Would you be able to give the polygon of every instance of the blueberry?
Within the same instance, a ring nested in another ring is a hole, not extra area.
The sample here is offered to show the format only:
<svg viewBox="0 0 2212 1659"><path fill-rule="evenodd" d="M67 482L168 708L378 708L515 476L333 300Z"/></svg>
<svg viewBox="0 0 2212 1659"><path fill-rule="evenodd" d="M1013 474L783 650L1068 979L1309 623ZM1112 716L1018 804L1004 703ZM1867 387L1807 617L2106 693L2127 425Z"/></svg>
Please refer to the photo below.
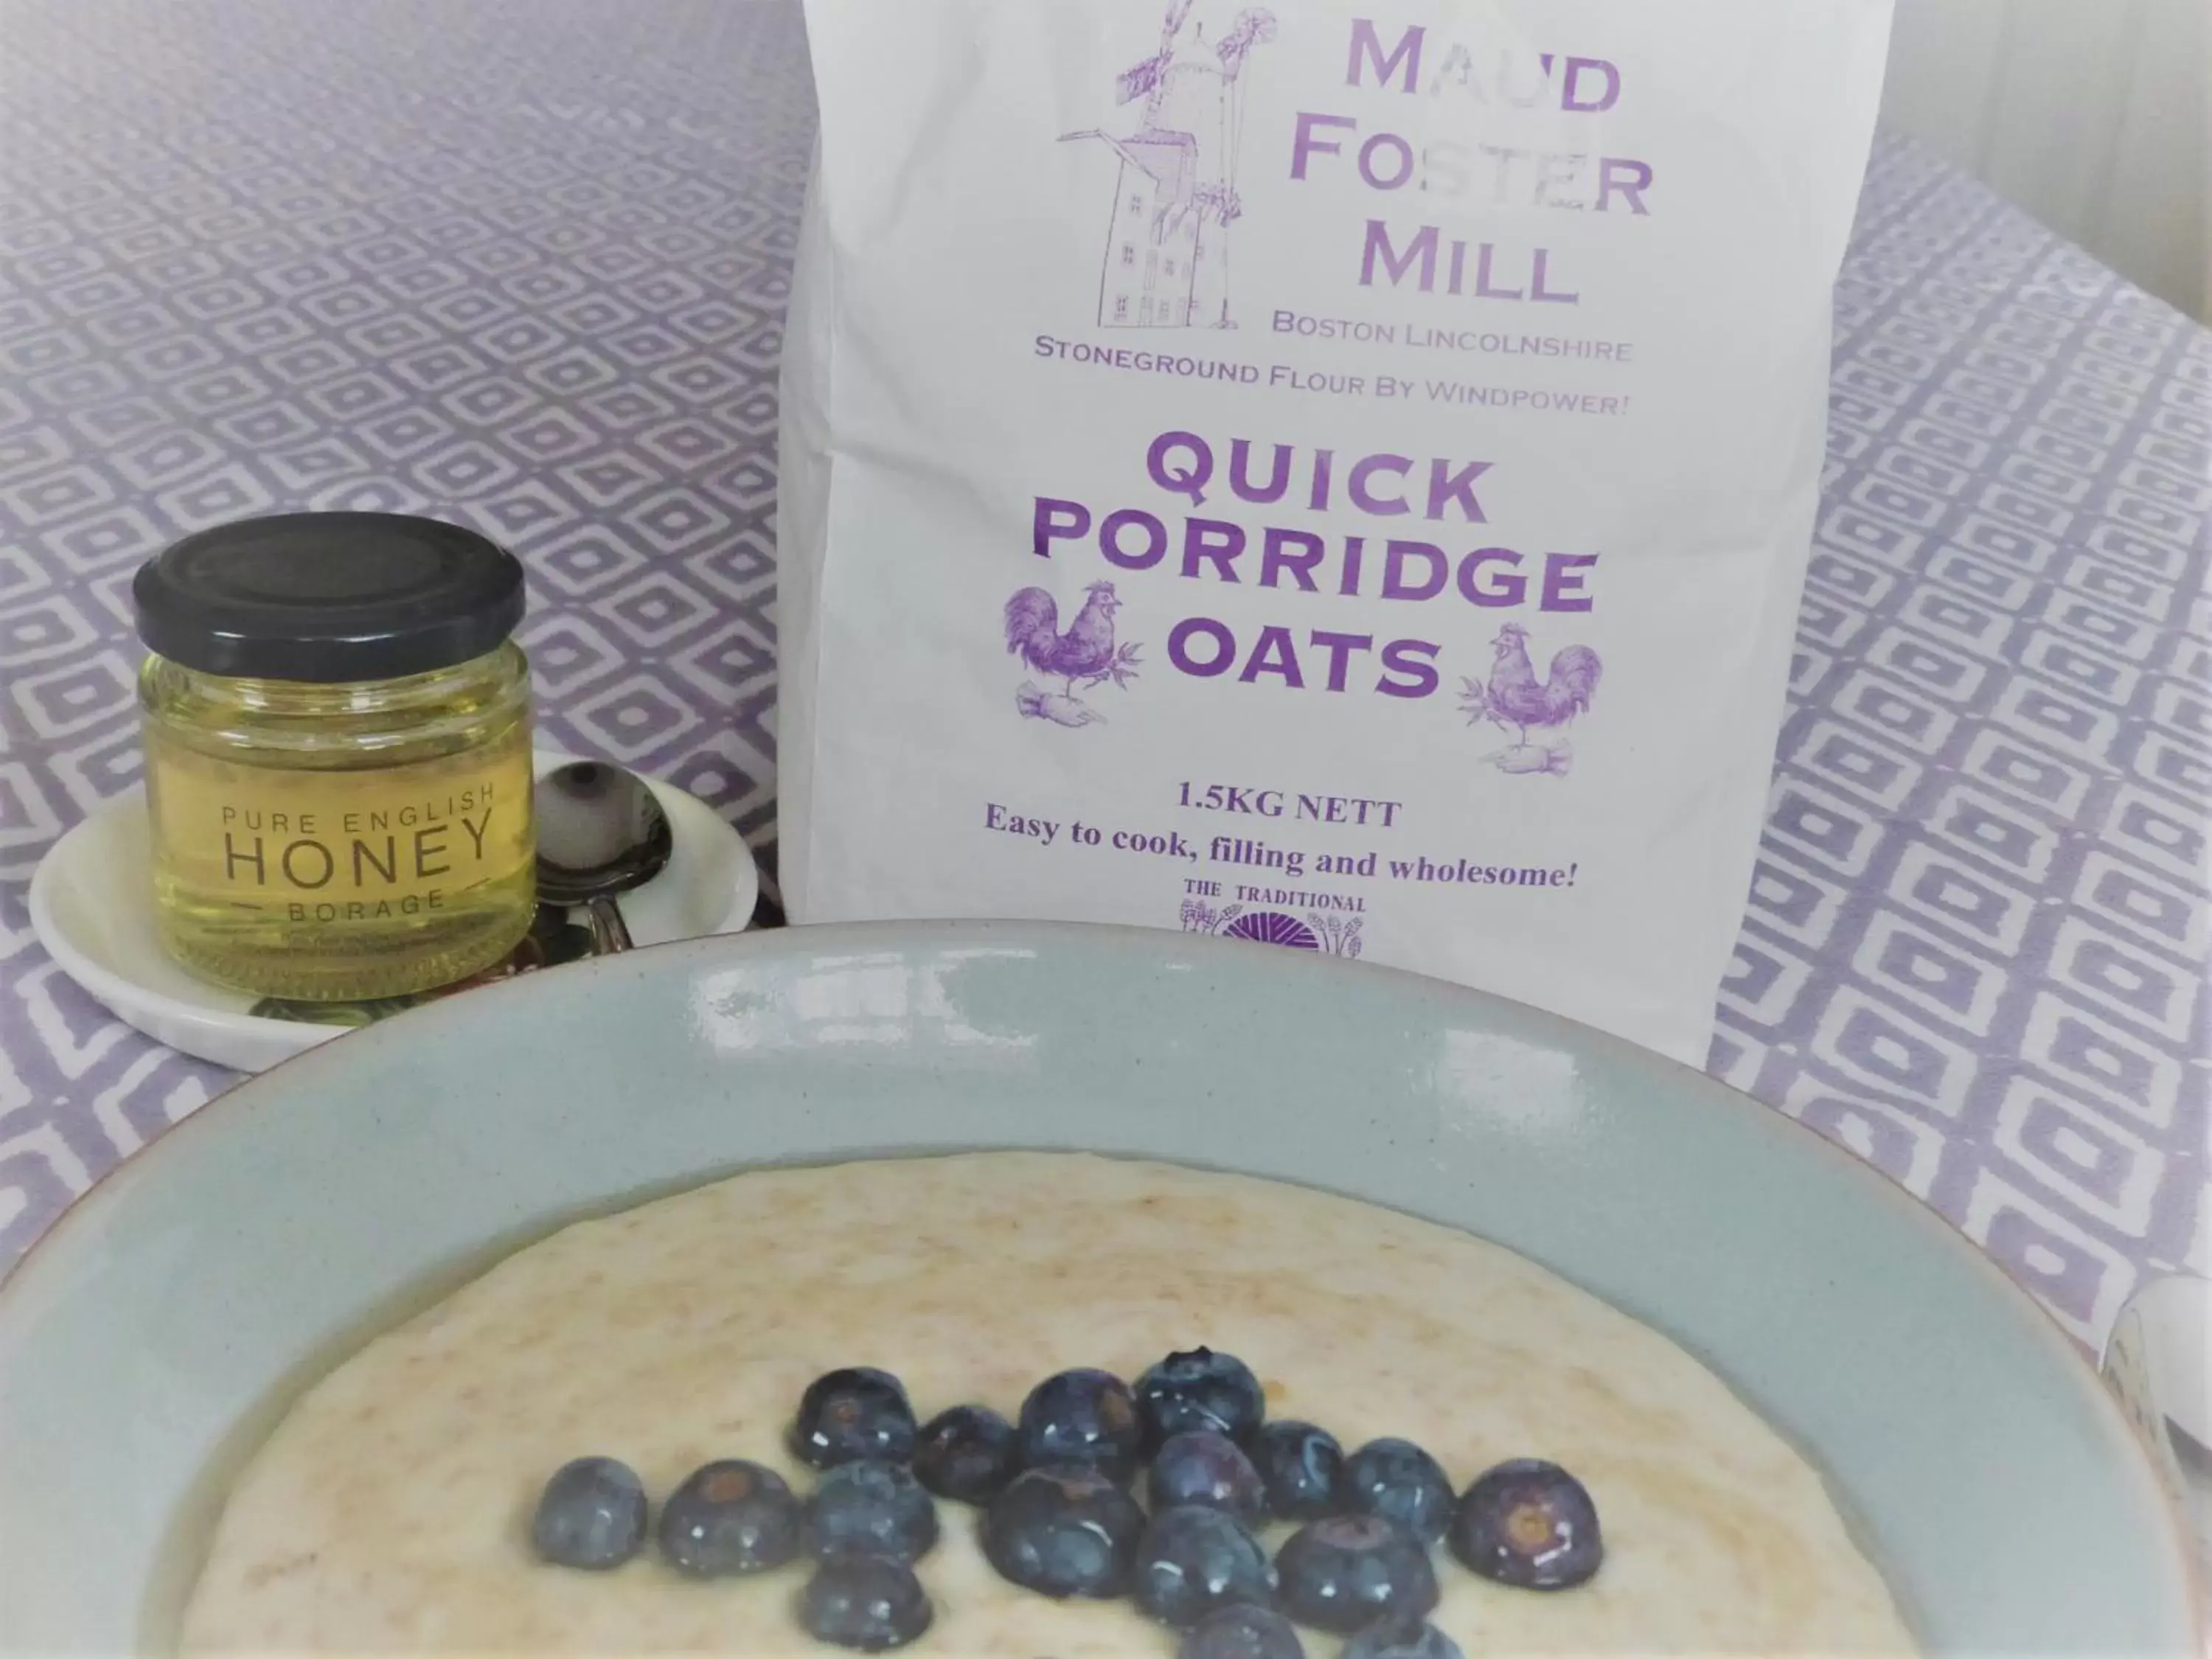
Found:
<svg viewBox="0 0 2212 1659"><path fill-rule="evenodd" d="M1036 1386L1024 1402L1019 1417L1019 1449L1023 1464L1029 1468L1071 1463L1096 1468L1116 1481L1126 1482L1134 1472L1139 1455L1139 1430L1134 1401L1127 1385L1103 1370L1075 1370L1058 1374Z"/></svg>
<svg viewBox="0 0 2212 1659"><path fill-rule="evenodd" d="M1262 1425L1249 1449L1264 1485L1271 1513L1280 1520L1300 1522L1323 1518L1341 1508L1343 1454L1335 1437L1310 1423L1285 1419Z"/></svg>
<svg viewBox="0 0 2212 1659"><path fill-rule="evenodd" d="M1076 1596L1110 1600L1124 1592L1146 1518L1134 1499L1109 1477L1091 1467L1064 1465L1028 1470L1013 1480L987 1510L981 1530L986 1556L1000 1575L1017 1585L1056 1598Z"/></svg>
<svg viewBox="0 0 2212 1659"><path fill-rule="evenodd" d="M1415 1620L1385 1620L1369 1626L1352 1637L1341 1650L1341 1659L1464 1659L1459 1645L1431 1624Z"/></svg>
<svg viewBox="0 0 2212 1659"><path fill-rule="evenodd" d="M912 1569L905 1563L881 1557L862 1555L840 1558L823 1564L799 1597L799 1620L806 1632L824 1643L872 1654L906 1645L925 1633L933 1620L933 1607Z"/></svg>
<svg viewBox="0 0 2212 1659"><path fill-rule="evenodd" d="M848 1554L871 1554L905 1562L915 1561L938 1541L939 1528L934 1502L910 1470L900 1464L871 1460L842 1464L823 1474L806 1507L807 1547L817 1561Z"/></svg>
<svg viewBox="0 0 2212 1659"><path fill-rule="evenodd" d="M1177 1650L1177 1659L1305 1659L1303 1644L1293 1625L1279 1613L1269 1607L1249 1604L1232 1604L1215 1610L1184 1636Z"/></svg>
<svg viewBox="0 0 2212 1659"><path fill-rule="evenodd" d="M916 1433L915 1419L902 1385L895 1376L871 1368L847 1368L828 1372L805 1389L788 1438L793 1454L812 1468L825 1469L862 1458L905 1463L913 1455Z"/></svg>
<svg viewBox="0 0 2212 1659"><path fill-rule="evenodd" d="M1002 1416L983 1407L961 1406L943 1412L921 1430L913 1460L914 1471L928 1490L942 1498L975 1504L984 1504L999 1493L1020 1469L1020 1457L1014 1429Z"/></svg>
<svg viewBox="0 0 2212 1659"><path fill-rule="evenodd" d="M564 1465L547 1483L534 1515L531 1535L537 1555L553 1565L590 1571L608 1571L623 1565L637 1553L647 1532L647 1498L640 1477L624 1464L605 1457L584 1457Z"/></svg>
<svg viewBox="0 0 2212 1659"><path fill-rule="evenodd" d="M1603 1547L1597 1512L1589 1492L1572 1475L1553 1463L1534 1460L1517 1460L1498 1465L1477 1479L1459 1502L1449 1530L1450 1552L1474 1573L1505 1584L1539 1590L1568 1589L1589 1581L1602 1565Z"/></svg>
<svg viewBox="0 0 2212 1659"><path fill-rule="evenodd" d="M1201 1346L1191 1351L1173 1352L1143 1373L1134 1389L1147 1448L1156 1448L1176 1433L1211 1429L1242 1443L1248 1439L1264 1417L1265 1395L1254 1373L1240 1359Z"/></svg>
<svg viewBox="0 0 2212 1659"><path fill-rule="evenodd" d="M1420 1447L1403 1439L1381 1438L1368 1443L1346 1460L1341 1478L1341 1504L1347 1512L1376 1515L1396 1523L1427 1544L1436 1543L1443 1535L1453 1513L1455 1496L1447 1474L1437 1462Z"/></svg>
<svg viewBox="0 0 2212 1659"><path fill-rule="evenodd" d="M1298 1623L1346 1635L1382 1619L1419 1620L1434 1608L1439 1591L1428 1553L1419 1539L1385 1518L1371 1515L1332 1516L1307 1524L1285 1542L1276 1557L1282 1607Z"/></svg>
<svg viewBox="0 0 2212 1659"><path fill-rule="evenodd" d="M1130 1594L1140 1610L1175 1629L1189 1629L1221 1607L1246 1603L1271 1605L1276 1587L1276 1572L1263 1547L1238 1520L1218 1509L1186 1505L1156 1513L1139 1544Z"/></svg>
<svg viewBox="0 0 2212 1659"><path fill-rule="evenodd" d="M657 1528L662 1554L678 1571L700 1578L755 1574L780 1566L797 1555L802 1534L803 1508L781 1475L758 1464L737 1459L709 1462L685 1480L664 1504Z"/></svg>
<svg viewBox="0 0 2212 1659"><path fill-rule="evenodd" d="M1224 1510L1249 1525L1259 1525L1267 1516L1267 1494L1260 1476L1248 1455L1225 1436L1208 1430L1175 1434L1158 1449L1150 1471L1148 1496L1154 1514L1179 1505L1197 1505Z"/></svg>

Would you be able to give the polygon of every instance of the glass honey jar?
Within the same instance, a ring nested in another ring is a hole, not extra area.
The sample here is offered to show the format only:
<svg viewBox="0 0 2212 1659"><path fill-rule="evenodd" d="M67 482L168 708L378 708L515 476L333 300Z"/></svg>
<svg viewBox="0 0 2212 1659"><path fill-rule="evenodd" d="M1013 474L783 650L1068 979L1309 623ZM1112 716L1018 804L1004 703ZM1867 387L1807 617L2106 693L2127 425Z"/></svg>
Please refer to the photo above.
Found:
<svg viewBox="0 0 2212 1659"><path fill-rule="evenodd" d="M200 976L264 996L313 1002L403 996L456 981L496 963L524 938L534 913L533 772L527 660L510 637L525 609L523 571L512 556L482 536L437 520L380 514L300 514L246 520L189 536L140 568L133 587L139 634L150 653L140 673L156 920L164 948Z"/></svg>

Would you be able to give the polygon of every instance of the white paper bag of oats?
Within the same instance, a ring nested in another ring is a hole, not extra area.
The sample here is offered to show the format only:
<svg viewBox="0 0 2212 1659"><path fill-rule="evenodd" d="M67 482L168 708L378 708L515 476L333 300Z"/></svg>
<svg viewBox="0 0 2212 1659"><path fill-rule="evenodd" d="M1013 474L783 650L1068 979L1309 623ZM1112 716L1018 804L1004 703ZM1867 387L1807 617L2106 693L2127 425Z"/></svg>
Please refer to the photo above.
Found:
<svg viewBox="0 0 2212 1659"><path fill-rule="evenodd" d="M1527 1000L1698 1062L1741 914L1765 794L1823 456L1831 298L1875 123L1889 0L1432 0L1419 5L1342 0L806 0L823 125L797 278L784 380L782 860L789 911L799 921L954 915L1086 919L1194 930L1409 967Z"/></svg>

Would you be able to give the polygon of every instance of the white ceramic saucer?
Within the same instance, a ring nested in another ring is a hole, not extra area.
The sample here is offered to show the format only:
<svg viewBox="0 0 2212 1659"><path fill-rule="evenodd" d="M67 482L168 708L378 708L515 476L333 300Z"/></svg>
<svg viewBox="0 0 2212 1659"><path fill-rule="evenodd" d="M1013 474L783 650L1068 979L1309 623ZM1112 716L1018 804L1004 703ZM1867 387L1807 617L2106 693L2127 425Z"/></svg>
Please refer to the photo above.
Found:
<svg viewBox="0 0 2212 1659"><path fill-rule="evenodd" d="M256 1016L253 996L203 981L169 960L157 943L149 872L150 856L143 788L135 787L107 802L63 836L41 860L32 882L28 908L37 938L66 974L124 1021L168 1046L229 1067L258 1073L343 1032L349 1026ZM675 852L663 873L620 900L624 919L638 946L744 930L750 923L758 893L758 872L740 836L704 802L670 784L648 780L672 825ZM574 757L542 749L536 757L540 775Z"/></svg>

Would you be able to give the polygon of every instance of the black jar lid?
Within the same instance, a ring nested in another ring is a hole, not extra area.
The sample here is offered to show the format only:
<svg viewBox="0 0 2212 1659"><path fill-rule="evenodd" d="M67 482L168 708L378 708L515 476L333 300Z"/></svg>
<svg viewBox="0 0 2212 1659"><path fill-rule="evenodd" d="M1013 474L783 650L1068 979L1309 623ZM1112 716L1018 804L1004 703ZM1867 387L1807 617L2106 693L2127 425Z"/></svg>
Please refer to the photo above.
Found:
<svg viewBox="0 0 2212 1659"><path fill-rule="evenodd" d="M251 519L203 531L174 544L141 568L132 585L139 637L152 652L186 667L216 675L319 683L387 679L451 666L495 650L507 639L525 612L524 572L514 556L483 536L441 520L369 513L305 513Z"/></svg>

